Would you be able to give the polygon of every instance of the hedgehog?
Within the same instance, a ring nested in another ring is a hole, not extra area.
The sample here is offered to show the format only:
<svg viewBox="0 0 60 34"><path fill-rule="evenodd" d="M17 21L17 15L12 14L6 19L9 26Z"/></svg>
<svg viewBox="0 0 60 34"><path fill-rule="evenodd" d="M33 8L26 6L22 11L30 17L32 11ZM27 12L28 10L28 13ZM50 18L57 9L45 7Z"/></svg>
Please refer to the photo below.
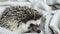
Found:
<svg viewBox="0 0 60 34"><path fill-rule="evenodd" d="M15 30L20 26L21 22L25 23L25 25L27 21L32 20L36 20L40 18L41 18L42 14L41 16L40 14L37 10L24 6L9 6L11 7L7 7L2 14L0 18L0 26L9 30L14 31Z"/></svg>

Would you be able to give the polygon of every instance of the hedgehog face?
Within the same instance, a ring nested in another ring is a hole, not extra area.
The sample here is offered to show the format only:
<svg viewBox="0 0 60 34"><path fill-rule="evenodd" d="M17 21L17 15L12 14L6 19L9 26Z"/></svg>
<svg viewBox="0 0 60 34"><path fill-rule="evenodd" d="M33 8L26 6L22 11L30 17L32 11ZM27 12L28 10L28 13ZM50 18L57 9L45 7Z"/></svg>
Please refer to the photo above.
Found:
<svg viewBox="0 0 60 34"><path fill-rule="evenodd" d="M39 19L35 20L31 20L27 22L27 25L29 25L28 28L29 30L25 32L27 33L31 33L35 32L36 33L40 33L41 32L40 29L40 24L41 20Z"/></svg>
<svg viewBox="0 0 60 34"><path fill-rule="evenodd" d="M26 23L25 25L22 21L22 23L16 31L18 33L40 33L41 32L40 28L40 24L41 20L39 19L35 20L30 20L26 22Z"/></svg>
<svg viewBox="0 0 60 34"><path fill-rule="evenodd" d="M16 6L13 6L6 8L2 15L0 19L0 26L2 27L6 27L4 28L8 29L12 31L15 31L17 29L21 26L21 22L22 23L26 24L30 22L27 21L34 20L35 21L41 18L42 15L39 14L37 10L27 7Z"/></svg>

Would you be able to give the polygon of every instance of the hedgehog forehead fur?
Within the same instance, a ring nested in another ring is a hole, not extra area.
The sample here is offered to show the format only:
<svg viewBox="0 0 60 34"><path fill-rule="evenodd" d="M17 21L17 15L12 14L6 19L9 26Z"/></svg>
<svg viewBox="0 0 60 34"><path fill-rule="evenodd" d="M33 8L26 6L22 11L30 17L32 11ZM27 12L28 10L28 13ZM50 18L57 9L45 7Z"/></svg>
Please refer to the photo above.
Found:
<svg viewBox="0 0 60 34"><path fill-rule="evenodd" d="M5 24L7 24L6 27L11 27L10 26L11 25L10 22L13 23L19 23L17 24L16 25L16 27L20 25L19 24L20 22L24 22L25 23L29 20L36 20L40 18L41 16L38 12L37 10L24 6L25 7L17 6L11 6L7 8L6 8L2 15L0 19L0 24L3 24L1 25L0 26L4 26L5 27L4 23ZM9 22L9 23L8 24L8 22ZM11 28L11 29L12 29L13 28ZM8 26L8 25L9 25L9 26Z"/></svg>

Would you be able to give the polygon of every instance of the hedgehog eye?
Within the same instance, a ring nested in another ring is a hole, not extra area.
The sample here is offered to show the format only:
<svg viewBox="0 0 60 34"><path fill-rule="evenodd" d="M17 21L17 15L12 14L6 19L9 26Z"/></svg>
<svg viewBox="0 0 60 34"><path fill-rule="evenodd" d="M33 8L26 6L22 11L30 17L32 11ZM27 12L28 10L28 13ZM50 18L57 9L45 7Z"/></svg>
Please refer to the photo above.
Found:
<svg viewBox="0 0 60 34"><path fill-rule="evenodd" d="M29 29L34 25L34 23L33 25L32 22L28 28Z"/></svg>
<svg viewBox="0 0 60 34"><path fill-rule="evenodd" d="M30 26L31 26L35 25L31 23Z"/></svg>

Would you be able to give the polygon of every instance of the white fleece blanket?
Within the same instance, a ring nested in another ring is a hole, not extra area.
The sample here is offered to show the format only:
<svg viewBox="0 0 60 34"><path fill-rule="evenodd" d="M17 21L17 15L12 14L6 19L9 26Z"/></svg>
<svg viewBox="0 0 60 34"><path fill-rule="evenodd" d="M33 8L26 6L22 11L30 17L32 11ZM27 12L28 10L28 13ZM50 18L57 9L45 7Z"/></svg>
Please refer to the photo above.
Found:
<svg viewBox="0 0 60 34"><path fill-rule="evenodd" d="M59 29L60 28L60 25L59 22L60 22L60 9L59 10L52 10L52 8L50 6L47 5L54 5L56 3L60 4L60 0L9 0L4 2L0 2L0 16L4 10L5 8L9 6L13 6L13 5L21 5L21 6L27 6L33 8L39 11L39 12L43 14L43 18L42 19L44 19L44 18L47 19L45 21L43 20L41 23L43 25L41 26L42 27L42 32L40 34L51 34L54 33L54 34L60 34L60 29ZM6 29L0 27L0 34L18 34L14 32L11 32L12 31L6 30ZM60 6L57 6L60 7ZM54 15L51 15L54 14ZM44 29L44 28L46 28ZM43 21L44 21L44 22ZM20 33L21 34L21 33Z"/></svg>

